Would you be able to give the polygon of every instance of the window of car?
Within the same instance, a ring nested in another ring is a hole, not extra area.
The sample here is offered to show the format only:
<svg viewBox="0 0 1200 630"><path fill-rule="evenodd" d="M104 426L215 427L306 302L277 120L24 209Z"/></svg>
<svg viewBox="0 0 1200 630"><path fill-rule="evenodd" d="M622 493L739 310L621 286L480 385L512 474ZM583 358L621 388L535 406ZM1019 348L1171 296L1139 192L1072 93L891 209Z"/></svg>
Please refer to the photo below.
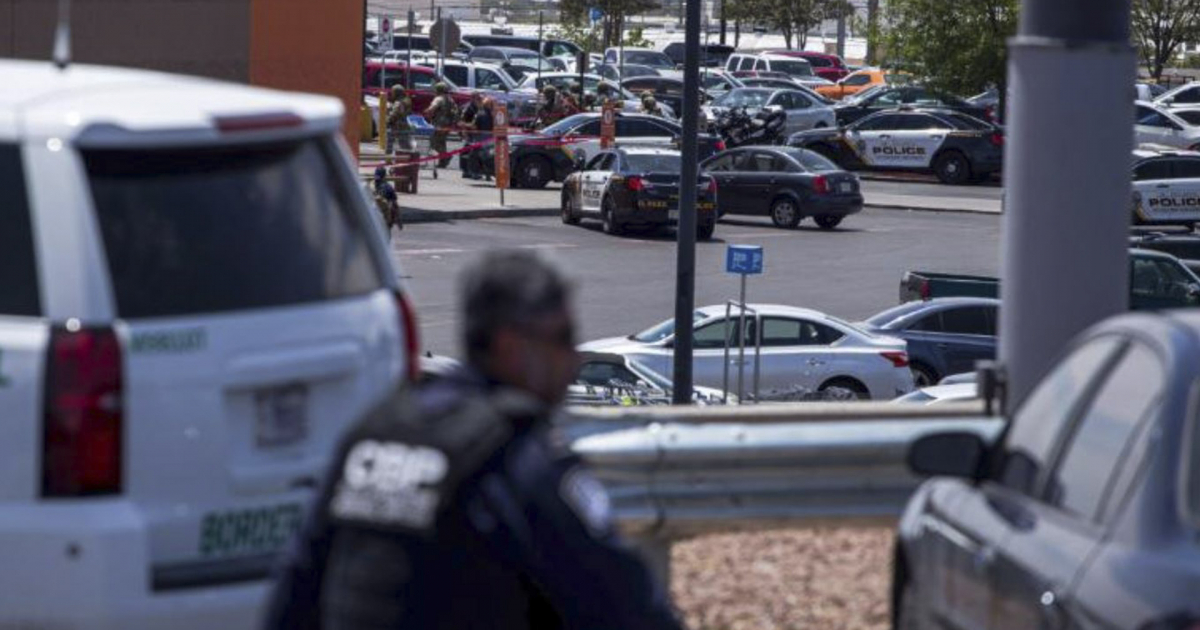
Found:
<svg viewBox="0 0 1200 630"><path fill-rule="evenodd" d="M617 155L612 152L605 152L592 159L591 163L587 166L586 170L597 171L610 171L617 159Z"/></svg>
<svg viewBox="0 0 1200 630"><path fill-rule="evenodd" d="M618 117L616 123L616 135L619 137L646 137L669 136L675 135L671 131L647 119L641 118L636 118Z"/></svg>
<svg viewBox="0 0 1200 630"><path fill-rule="evenodd" d="M882 91L867 99L866 103L870 106L886 108L899 106L903 101L903 93L899 90Z"/></svg>
<svg viewBox="0 0 1200 630"><path fill-rule="evenodd" d="M734 315L729 321L727 331L725 318L718 320L698 328L694 331L693 342L694 349L721 349L726 347L726 333L730 342L730 347L738 347L738 331L740 327L741 319ZM747 334L745 343L747 347L754 345L755 322L753 317L746 316L746 330Z"/></svg>
<svg viewBox="0 0 1200 630"><path fill-rule="evenodd" d="M830 67L833 65L832 62L825 58L819 57L805 57L812 67L817 68Z"/></svg>
<svg viewBox="0 0 1200 630"><path fill-rule="evenodd" d="M1045 501L1082 518L1096 519L1115 470L1126 455L1136 428L1157 409L1166 376L1163 364L1154 351L1139 343L1130 346L1113 369L1079 421L1075 424L1053 474L1048 478L1043 495Z"/></svg>
<svg viewBox="0 0 1200 630"><path fill-rule="evenodd" d="M941 314L942 332L954 334L959 334L989 336L995 336L995 307L970 306L943 310Z"/></svg>
<svg viewBox="0 0 1200 630"><path fill-rule="evenodd" d="M1172 96L1173 103L1200 103L1200 91L1194 87L1183 89Z"/></svg>
<svg viewBox="0 0 1200 630"><path fill-rule="evenodd" d="M952 111L939 113L936 118L947 121L959 129L964 130L995 130L994 126L987 122L966 114L959 112Z"/></svg>
<svg viewBox="0 0 1200 630"><path fill-rule="evenodd" d="M551 42L549 45L550 56L558 56L575 55L576 53L575 49L566 43L560 42Z"/></svg>
<svg viewBox="0 0 1200 630"><path fill-rule="evenodd" d="M804 170L812 172L821 172L841 170L839 166L835 164L827 158L815 152L807 150L790 151L789 154L800 166Z"/></svg>
<svg viewBox="0 0 1200 630"><path fill-rule="evenodd" d="M945 332L940 311L928 315L918 320L907 328L911 331L940 333Z"/></svg>
<svg viewBox="0 0 1200 630"><path fill-rule="evenodd" d="M1200 178L1200 159L1194 158L1181 158L1172 161L1172 177L1176 179L1195 178Z"/></svg>
<svg viewBox="0 0 1200 630"><path fill-rule="evenodd" d="M1134 169L1134 181L1159 180L1170 179L1172 174L1171 163L1169 159L1150 159L1137 164Z"/></svg>
<svg viewBox="0 0 1200 630"><path fill-rule="evenodd" d="M331 141L309 139L249 146L144 150L89 150L82 153L120 317L141 318L223 312L327 301L365 294L384 286L369 245L374 229L354 212L361 193L337 174L336 160L342 159Z"/></svg>
<svg viewBox="0 0 1200 630"><path fill-rule="evenodd" d="M1142 126L1172 129L1178 130L1180 127L1169 119L1166 115L1151 108L1139 105L1136 109L1136 124Z"/></svg>
<svg viewBox="0 0 1200 630"><path fill-rule="evenodd" d="M1200 110L1183 110L1174 112L1176 116L1182 119L1189 124L1193 126L1200 126Z"/></svg>
<svg viewBox="0 0 1200 630"><path fill-rule="evenodd" d="M996 479L1000 484L1026 494L1035 492L1035 484L1046 470L1062 432L1076 412L1078 404L1111 362L1125 342L1114 334L1090 340L1072 351L1045 375L1013 416L999 455Z"/></svg>
<svg viewBox="0 0 1200 630"><path fill-rule="evenodd" d="M712 172L721 172L733 170L734 157L739 154L736 152L723 154L714 158L705 166L705 170Z"/></svg>
<svg viewBox="0 0 1200 630"><path fill-rule="evenodd" d="M852 127L854 131L883 131L904 129L905 120L904 116L896 114L885 114L871 117Z"/></svg>
<svg viewBox="0 0 1200 630"><path fill-rule="evenodd" d="M827 326L806 320L778 317L763 317L762 342L762 347L817 346L828 345L841 338L841 333Z"/></svg>
<svg viewBox="0 0 1200 630"><path fill-rule="evenodd" d="M1185 274L1172 262L1156 258L1142 257L1134 257L1131 262L1131 295L1139 297L1175 300L1187 298L1189 286L1195 281Z"/></svg>
<svg viewBox="0 0 1200 630"><path fill-rule="evenodd" d="M598 361L590 361L582 364L575 382L587 385L603 387L610 386L614 381L624 384L635 385L642 381L638 376L624 366L615 363Z"/></svg>
<svg viewBox="0 0 1200 630"><path fill-rule="evenodd" d="M782 172L786 172L788 163L784 158L773 153L758 151L754 151L745 162L744 170L755 172L769 172L773 173Z"/></svg>
<svg viewBox="0 0 1200 630"><path fill-rule="evenodd" d="M845 78L842 82L843 85L850 86L860 86L868 84L870 81L870 76L863 74L865 75L853 75Z"/></svg>
<svg viewBox="0 0 1200 630"><path fill-rule="evenodd" d="M770 70L786 73L790 76L807 77L813 76L812 67L808 62L802 59L790 59L784 60L778 59L770 60Z"/></svg>
<svg viewBox="0 0 1200 630"><path fill-rule="evenodd" d="M760 70L768 70L768 65L763 59L759 59L754 62L753 69L757 71Z"/></svg>
<svg viewBox="0 0 1200 630"><path fill-rule="evenodd" d="M475 71L476 88L480 89L497 90L502 90L506 88L507 84L496 71L486 68L477 68Z"/></svg>
<svg viewBox="0 0 1200 630"><path fill-rule="evenodd" d="M586 136L600 136L600 119L592 119L571 129L567 135ZM548 127L542 131L545 132L550 128Z"/></svg>
<svg viewBox="0 0 1200 630"><path fill-rule="evenodd" d="M443 72L445 76L458 85L469 86L469 71L467 67L454 65L444 65Z"/></svg>
<svg viewBox="0 0 1200 630"><path fill-rule="evenodd" d="M35 317L41 315L40 294L31 216L26 188L25 171L19 146L12 144L0 144L0 226L0 285L0 315Z"/></svg>
<svg viewBox="0 0 1200 630"><path fill-rule="evenodd" d="M641 173L681 173L682 159L678 153L638 153L625 156L625 162L626 170Z"/></svg>

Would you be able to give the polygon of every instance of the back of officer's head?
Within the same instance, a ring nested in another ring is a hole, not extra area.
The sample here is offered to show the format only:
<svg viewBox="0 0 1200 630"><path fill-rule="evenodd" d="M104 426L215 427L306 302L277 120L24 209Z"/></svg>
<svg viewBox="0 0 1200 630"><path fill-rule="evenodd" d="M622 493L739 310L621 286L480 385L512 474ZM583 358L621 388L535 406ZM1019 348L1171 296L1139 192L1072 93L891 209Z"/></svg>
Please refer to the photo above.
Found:
<svg viewBox="0 0 1200 630"><path fill-rule="evenodd" d="M561 400L577 369L570 301L570 286L556 269L536 254L528 251L494 251L485 254L466 268L462 273L460 298L463 344L468 363L494 380L523 389L551 404Z"/></svg>

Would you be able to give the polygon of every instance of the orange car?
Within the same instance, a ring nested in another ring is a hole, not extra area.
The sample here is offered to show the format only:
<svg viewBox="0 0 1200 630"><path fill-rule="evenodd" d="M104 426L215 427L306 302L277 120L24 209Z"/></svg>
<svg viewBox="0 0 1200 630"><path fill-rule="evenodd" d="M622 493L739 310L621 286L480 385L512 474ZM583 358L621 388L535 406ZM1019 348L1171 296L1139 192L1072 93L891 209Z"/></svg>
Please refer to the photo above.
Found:
<svg viewBox="0 0 1200 630"><path fill-rule="evenodd" d="M908 81L908 75L886 72L878 68L868 68L853 72L835 84L815 87L815 91L828 98L835 100L839 100L874 86L882 84L902 84Z"/></svg>

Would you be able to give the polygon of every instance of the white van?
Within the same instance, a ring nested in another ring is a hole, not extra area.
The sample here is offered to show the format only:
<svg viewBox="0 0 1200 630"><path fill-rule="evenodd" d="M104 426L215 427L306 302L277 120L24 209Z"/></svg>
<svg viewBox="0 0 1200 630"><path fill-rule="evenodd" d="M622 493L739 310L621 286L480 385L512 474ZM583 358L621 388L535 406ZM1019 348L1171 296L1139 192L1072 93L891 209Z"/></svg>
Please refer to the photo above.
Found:
<svg viewBox="0 0 1200 630"><path fill-rule="evenodd" d="M754 54L735 53L726 60L725 69L729 73L742 72L777 72L785 74L790 78L806 86L831 85L829 81L815 75L810 62L802 58L770 53Z"/></svg>
<svg viewBox="0 0 1200 630"><path fill-rule="evenodd" d="M400 383L416 360L415 322L366 199L359 191L340 132L343 118L340 101L142 71L81 66L58 70L49 63L0 61L0 284L0 628L245 629L256 627L271 565L296 528L342 430Z"/></svg>

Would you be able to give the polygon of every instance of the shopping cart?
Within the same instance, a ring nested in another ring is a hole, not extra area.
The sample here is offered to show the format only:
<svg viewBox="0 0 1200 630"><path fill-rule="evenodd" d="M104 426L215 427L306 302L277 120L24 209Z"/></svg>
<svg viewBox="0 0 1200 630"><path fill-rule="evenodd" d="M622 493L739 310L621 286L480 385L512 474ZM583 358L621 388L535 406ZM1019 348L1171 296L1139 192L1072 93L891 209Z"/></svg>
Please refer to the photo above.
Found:
<svg viewBox="0 0 1200 630"><path fill-rule="evenodd" d="M430 157L431 151L431 140L435 128L422 115L408 115L408 122L410 127L413 150L424 158ZM422 163L422 166L431 170L435 180L437 176L437 160L430 160Z"/></svg>

